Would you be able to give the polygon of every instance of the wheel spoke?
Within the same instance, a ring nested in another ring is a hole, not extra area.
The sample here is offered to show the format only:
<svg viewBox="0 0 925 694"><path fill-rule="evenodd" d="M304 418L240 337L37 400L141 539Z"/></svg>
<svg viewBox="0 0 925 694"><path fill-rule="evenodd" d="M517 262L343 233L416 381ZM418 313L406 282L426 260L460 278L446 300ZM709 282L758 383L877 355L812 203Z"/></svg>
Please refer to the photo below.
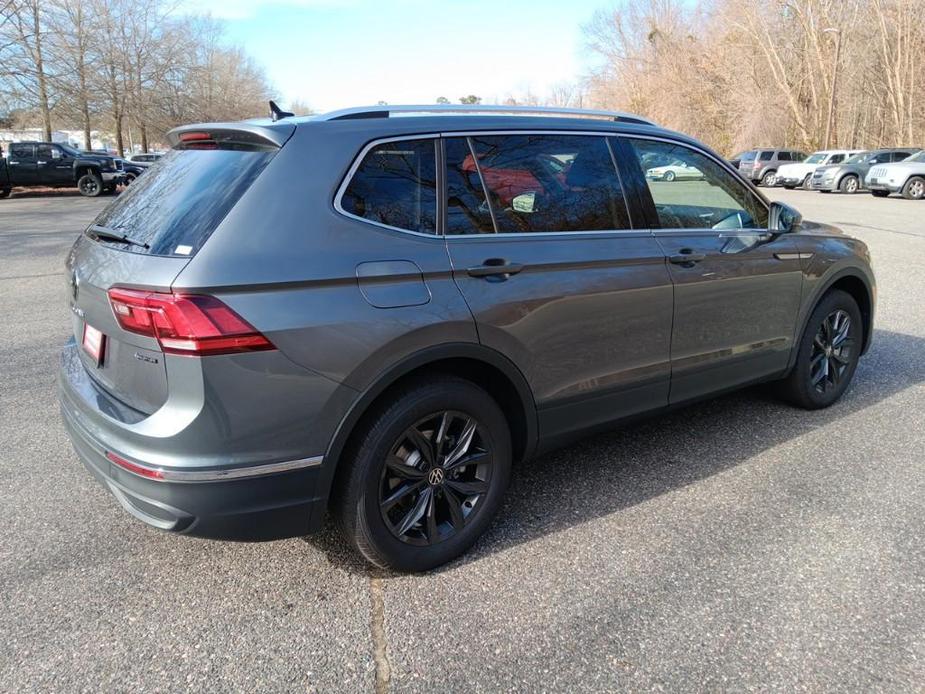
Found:
<svg viewBox="0 0 925 694"><path fill-rule="evenodd" d="M442 448L451 420L451 416L449 412L444 412L442 415L440 424L436 434L434 450L438 457L441 453Z"/></svg>
<svg viewBox="0 0 925 694"><path fill-rule="evenodd" d="M410 509L397 527L396 532L399 537L405 535L424 515L428 508L432 494L432 489L428 487L424 489L411 509Z"/></svg>
<svg viewBox="0 0 925 694"><path fill-rule="evenodd" d="M436 517L436 492L431 489L426 513L426 533L428 542L431 544L439 540L439 534Z"/></svg>
<svg viewBox="0 0 925 694"><path fill-rule="evenodd" d="M481 480L466 481L452 480L447 480L444 486L449 486L452 490L466 497L487 492L488 487L488 483Z"/></svg>
<svg viewBox="0 0 925 694"><path fill-rule="evenodd" d="M456 530L460 529L464 523L464 517L462 511L461 503L455 492L445 486L443 494L449 513L452 526Z"/></svg>
<svg viewBox="0 0 925 694"><path fill-rule="evenodd" d="M427 437L417 427L413 427L407 431L407 437L419 452L427 464L432 465L435 459L435 454L433 442Z"/></svg>
<svg viewBox="0 0 925 694"><path fill-rule="evenodd" d="M405 479L416 480L423 479L425 475L424 471L419 470L416 466L410 465L396 455L391 455L386 460L386 466L390 472L397 476Z"/></svg>
<svg viewBox="0 0 925 694"><path fill-rule="evenodd" d="M381 508L387 512L398 503L404 499L409 495L421 489L425 484L425 480L418 480L405 483L397 487L386 499L381 502Z"/></svg>
<svg viewBox="0 0 925 694"><path fill-rule="evenodd" d="M442 466L447 469L465 455L471 444L475 434L477 426L475 420L471 418L467 418L461 434L458 439L454 448L447 456Z"/></svg>
<svg viewBox="0 0 925 694"><path fill-rule="evenodd" d="M837 363L841 365L845 365L849 364L850 359L845 355L839 352L833 352L832 357Z"/></svg>
<svg viewBox="0 0 925 694"><path fill-rule="evenodd" d="M447 465L445 463L444 468L449 471L464 467L471 464L480 464L490 462L488 453L484 451L474 451Z"/></svg>
<svg viewBox="0 0 925 694"><path fill-rule="evenodd" d="M817 386L823 383L823 390L825 380L828 375L828 360L823 354L818 371L812 378L812 385Z"/></svg>
<svg viewBox="0 0 925 694"><path fill-rule="evenodd" d="M837 386L840 379L840 373L839 366L833 358L829 358L827 362L827 369L830 375L830 380L833 386Z"/></svg>
<svg viewBox="0 0 925 694"><path fill-rule="evenodd" d="M814 337L813 342L814 346L819 350L824 352L825 348L825 344L824 343L823 338L819 333Z"/></svg>

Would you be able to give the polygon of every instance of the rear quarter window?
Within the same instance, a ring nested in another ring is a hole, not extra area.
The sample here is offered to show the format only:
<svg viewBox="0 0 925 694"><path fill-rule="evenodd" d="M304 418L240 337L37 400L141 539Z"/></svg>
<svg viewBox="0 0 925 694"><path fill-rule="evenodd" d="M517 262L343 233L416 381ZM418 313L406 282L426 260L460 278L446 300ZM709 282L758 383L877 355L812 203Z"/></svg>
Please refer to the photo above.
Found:
<svg viewBox="0 0 925 694"><path fill-rule="evenodd" d="M436 142L433 138L387 142L374 145L365 155L349 180L338 202L342 212L368 221L403 230L431 234L436 234L437 201L436 180Z"/></svg>
<svg viewBox="0 0 925 694"><path fill-rule="evenodd" d="M198 250L275 154L271 149L185 149L170 151L153 164L95 220L95 224L118 232L147 245L148 249L133 247L131 251L164 256L191 256Z"/></svg>

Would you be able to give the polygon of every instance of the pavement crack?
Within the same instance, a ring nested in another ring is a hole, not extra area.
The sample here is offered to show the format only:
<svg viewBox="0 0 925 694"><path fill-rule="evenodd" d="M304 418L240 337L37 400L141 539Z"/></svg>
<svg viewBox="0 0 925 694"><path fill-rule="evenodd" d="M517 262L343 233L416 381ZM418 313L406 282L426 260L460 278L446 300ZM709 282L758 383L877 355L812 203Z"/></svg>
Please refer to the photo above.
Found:
<svg viewBox="0 0 925 694"><path fill-rule="evenodd" d="M375 667L375 694L388 694L391 671L387 651L387 643L384 620L384 596L382 578L373 574L369 580L371 615L370 631L373 644L373 651Z"/></svg>

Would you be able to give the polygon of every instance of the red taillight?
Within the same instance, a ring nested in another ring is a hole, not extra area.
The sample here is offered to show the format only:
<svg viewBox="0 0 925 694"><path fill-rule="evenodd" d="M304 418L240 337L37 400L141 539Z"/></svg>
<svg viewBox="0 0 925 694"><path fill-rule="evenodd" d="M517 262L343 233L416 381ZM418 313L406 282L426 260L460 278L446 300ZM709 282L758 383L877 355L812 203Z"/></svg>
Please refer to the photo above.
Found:
<svg viewBox="0 0 925 694"><path fill-rule="evenodd" d="M146 478L153 479L163 479L163 474L161 470L140 465L127 460L111 452L107 451L105 457L115 464L124 469Z"/></svg>
<svg viewBox="0 0 925 694"><path fill-rule="evenodd" d="M179 135L179 139L181 142L185 142L201 140L208 140L212 139L211 134L204 132L184 132Z"/></svg>
<svg viewBox="0 0 925 694"><path fill-rule="evenodd" d="M113 288L109 290L109 296L115 317L123 330L156 338L165 353L201 356L276 349L271 342L230 308L215 297L203 295L188 295Z"/></svg>

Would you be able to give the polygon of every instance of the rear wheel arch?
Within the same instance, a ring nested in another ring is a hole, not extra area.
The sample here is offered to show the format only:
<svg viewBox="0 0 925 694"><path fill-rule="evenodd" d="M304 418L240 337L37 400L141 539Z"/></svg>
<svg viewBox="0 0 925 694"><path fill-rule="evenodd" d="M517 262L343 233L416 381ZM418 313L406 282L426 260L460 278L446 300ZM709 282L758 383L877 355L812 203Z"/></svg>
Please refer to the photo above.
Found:
<svg viewBox="0 0 925 694"><path fill-rule="evenodd" d="M538 439L536 409L531 389L521 371L502 354L481 345L461 343L424 349L408 357L381 374L357 399L339 425L325 453L325 463L319 484L318 495L328 498L339 469L343 469L340 460L353 435L389 396L410 382L425 379L434 374L447 374L465 379L484 389L501 407L509 426L514 461L526 459L532 455Z"/></svg>

